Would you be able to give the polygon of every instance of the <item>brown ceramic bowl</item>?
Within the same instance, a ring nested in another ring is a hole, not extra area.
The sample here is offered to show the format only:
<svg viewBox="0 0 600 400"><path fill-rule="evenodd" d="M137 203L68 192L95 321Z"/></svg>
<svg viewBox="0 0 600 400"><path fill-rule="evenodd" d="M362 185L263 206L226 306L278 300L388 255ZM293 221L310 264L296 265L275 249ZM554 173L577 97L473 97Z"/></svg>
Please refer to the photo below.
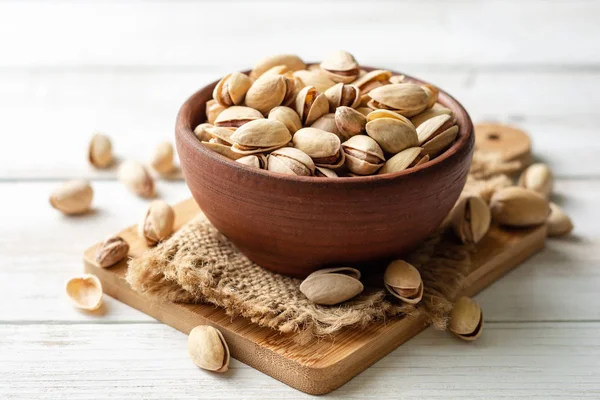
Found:
<svg viewBox="0 0 600 400"><path fill-rule="evenodd" d="M196 201L214 226L227 237L249 258L261 266L283 274L303 277L315 270L329 265L371 265L371 261L389 259L400 256L415 247L437 228L451 209L465 184L474 146L473 126L469 116L463 107L447 93L440 91L439 102L455 112L460 130L456 142L445 153L430 161L415 168L397 173L362 177L324 178L285 175L252 168L230 160L202 146L192 130L205 120L205 103L211 99L215 81L197 92L183 104L177 119L176 130L176 143L185 179ZM423 82L410 77L412 81Z"/></svg>

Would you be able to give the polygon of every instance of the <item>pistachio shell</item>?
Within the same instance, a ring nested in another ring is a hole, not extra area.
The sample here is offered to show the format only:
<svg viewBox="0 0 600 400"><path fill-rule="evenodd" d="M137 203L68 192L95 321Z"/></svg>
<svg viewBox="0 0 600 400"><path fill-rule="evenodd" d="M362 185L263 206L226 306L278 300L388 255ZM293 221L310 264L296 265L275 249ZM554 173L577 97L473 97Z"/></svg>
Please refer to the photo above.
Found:
<svg viewBox="0 0 600 400"><path fill-rule="evenodd" d="M361 272L355 268L347 267L333 267L331 268L326 268L318 270L310 274L307 278L318 275L329 273L335 273L344 274L352 277L360 281L361 276Z"/></svg>
<svg viewBox="0 0 600 400"><path fill-rule="evenodd" d="M211 124L214 124L217 118L220 114L225 108L225 107L220 104L216 101L216 100L212 99L208 101L207 102L205 108L207 122Z"/></svg>
<svg viewBox="0 0 600 400"><path fill-rule="evenodd" d="M101 243L96 252L96 263L102 268L106 268L114 265L127 257L130 246L121 236L111 236Z"/></svg>
<svg viewBox="0 0 600 400"><path fill-rule="evenodd" d="M335 113L329 113L324 115L315 121L310 127L333 133L334 134L342 139L342 135L337 127L335 119Z"/></svg>
<svg viewBox="0 0 600 400"><path fill-rule="evenodd" d="M502 225L517 227L533 226L544 223L550 214L550 208L547 200L540 194L529 189L518 187L508 187L497 190L493 195L490 201L490 208L493 220Z"/></svg>
<svg viewBox="0 0 600 400"><path fill-rule="evenodd" d="M190 333L188 339L188 353L194 364L203 369L216 372L227 372L230 359L230 352L223 336L216 328L206 325L201 325L194 328Z"/></svg>
<svg viewBox="0 0 600 400"><path fill-rule="evenodd" d="M367 94L373 87L372 82L387 83L391 76L391 72L386 70L374 70L369 72L368 72L361 76L351 84L359 88L361 94Z"/></svg>
<svg viewBox="0 0 600 400"><path fill-rule="evenodd" d="M206 130L210 137L211 142L215 143L220 143L226 145L231 145L234 143L231 137L235 131L229 128L216 126L211 126L206 128ZM216 141L211 139L219 139Z"/></svg>
<svg viewBox="0 0 600 400"><path fill-rule="evenodd" d="M433 117L426 121L421 124L416 130L418 137L418 144L421 145L426 142L436 137L442 133L455 124L454 118L450 115L446 114L443 114L438 116Z"/></svg>
<svg viewBox="0 0 600 400"><path fill-rule="evenodd" d="M172 172L175 168L174 161L174 150L172 144L169 142L162 142L155 148L153 153L151 157L150 164L154 170L160 174L168 174Z"/></svg>
<svg viewBox="0 0 600 400"><path fill-rule="evenodd" d="M428 103L427 108L431 108L437 102L439 93L439 89L438 88L434 86L429 84L426 84L421 87L424 89L428 96Z"/></svg>
<svg viewBox="0 0 600 400"><path fill-rule="evenodd" d="M284 146L290 141L291 136L285 125L279 121L267 119L258 119L245 124L234 132L230 139L234 142L231 150L243 154L250 154L258 152L264 152Z"/></svg>
<svg viewBox="0 0 600 400"><path fill-rule="evenodd" d="M424 143L422 147L423 148L422 153L424 155L426 154L433 158L440 154L450 147L454 142L458 134L459 129L457 125L454 125L438 135L432 139Z"/></svg>
<svg viewBox="0 0 600 400"><path fill-rule="evenodd" d="M321 69L327 73L333 81L338 82L349 83L355 80L359 75L359 69L358 64L353 56L349 53L345 51L336 51L325 58L320 65Z"/></svg>
<svg viewBox="0 0 600 400"><path fill-rule="evenodd" d="M424 291L424 287L422 283L417 289L411 290L402 290L396 289L384 283L384 286L388 292L405 303L410 304L415 304L419 303L422 299Z"/></svg>
<svg viewBox="0 0 600 400"><path fill-rule="evenodd" d="M137 161L129 160L121 164L118 174L120 181L132 192L144 198L152 198L155 194L155 189L154 180L145 167Z"/></svg>
<svg viewBox="0 0 600 400"><path fill-rule="evenodd" d="M250 155L242 157L236 160L236 162L252 167L260 169L266 166L266 158L264 155L260 154L258 155Z"/></svg>
<svg viewBox="0 0 600 400"><path fill-rule="evenodd" d="M85 180L72 180L64 183L51 194L49 200L52 207L67 215L72 215L83 214L89 210L93 197L93 190L89 182Z"/></svg>
<svg viewBox="0 0 600 400"><path fill-rule="evenodd" d="M360 134L364 132L366 123L366 117L362 114L354 109L346 106L339 106L335 112L335 123L340 134L338 136L343 140L347 140L352 137Z"/></svg>
<svg viewBox="0 0 600 400"><path fill-rule="evenodd" d="M356 135L341 144L346 156L346 165L351 172L360 175L369 175L375 173L383 164L385 160L382 149L380 147L373 139L368 136L362 135Z"/></svg>
<svg viewBox="0 0 600 400"><path fill-rule="evenodd" d="M359 107L355 110L366 116L374 110L369 107Z"/></svg>
<svg viewBox="0 0 600 400"><path fill-rule="evenodd" d="M274 108L270 111L268 115L268 119L272 120L276 120L283 123L292 135L298 130L302 128L302 123L298 115L292 108L284 106L279 106Z"/></svg>
<svg viewBox="0 0 600 400"><path fill-rule="evenodd" d="M169 237L173 231L175 215L172 207L162 200L155 200L149 204L140 223L138 225L138 233L141 238L145 239L147 246L153 246Z"/></svg>
<svg viewBox="0 0 600 400"><path fill-rule="evenodd" d="M287 76L288 74L291 75L290 72L292 72L287 66L283 65L277 65L272 67L266 71L261 75L285 75Z"/></svg>
<svg viewBox="0 0 600 400"><path fill-rule="evenodd" d="M207 123L201 123L194 129L194 133L197 138L202 142L210 140L211 136L206 129L211 127L214 125Z"/></svg>
<svg viewBox="0 0 600 400"><path fill-rule="evenodd" d="M360 91L356 86L339 83L325 91L324 93L328 100L329 104L329 111L333 114L336 110L336 108L341 106L356 107L360 102Z"/></svg>
<svg viewBox="0 0 600 400"><path fill-rule="evenodd" d="M265 115L273 108L284 103L288 88L288 84L286 78L280 75L263 75L255 81L247 92L245 102L248 107L256 109Z"/></svg>
<svg viewBox="0 0 600 400"><path fill-rule="evenodd" d="M559 236L563 236L569 234L573 229L573 225L571 220L567 214L557 205L554 203L550 203L551 212L546 222L548 231L548 236L554 237Z"/></svg>
<svg viewBox="0 0 600 400"><path fill-rule="evenodd" d="M337 173L334 171L330 169L322 167L316 167L315 170L315 175L316 177L333 178L338 177Z"/></svg>
<svg viewBox="0 0 600 400"><path fill-rule="evenodd" d="M439 103L435 103L432 107L412 117L411 116L411 121L417 129L421 124L430 119L436 116L441 115L450 115L454 118L453 111L445 107Z"/></svg>
<svg viewBox="0 0 600 400"><path fill-rule="evenodd" d="M375 117L383 113L377 110L367 116L366 132L371 137L379 144L384 151L391 154L395 154L410 147L414 147L418 145L418 139L416 130L410 121L406 118L398 114L391 118L386 117L380 118Z"/></svg>
<svg viewBox="0 0 600 400"><path fill-rule="evenodd" d="M416 290L421 285L422 281L419 271L414 266L403 260L394 260L387 267L384 274L384 283L396 289L409 290Z"/></svg>
<svg viewBox="0 0 600 400"><path fill-rule="evenodd" d="M389 82L393 84L402 83L403 83L407 80L406 79L405 75L394 75L389 78Z"/></svg>
<svg viewBox="0 0 600 400"><path fill-rule="evenodd" d="M382 86L372 90L369 94L372 100L368 105L373 108L381 108L393 110L406 117L410 117L418 114L427 108L429 99L428 94L421 86L411 83L403 83L399 84L391 84Z"/></svg>
<svg viewBox="0 0 600 400"><path fill-rule="evenodd" d="M257 110L249 107L241 106L233 106L223 110L214 121L215 126L222 127L230 127L237 128L243 125L248 122L258 119L264 118L262 114Z"/></svg>
<svg viewBox="0 0 600 400"><path fill-rule="evenodd" d="M545 163L535 163L526 168L522 173L519 179L519 186L532 190L547 198L548 198L552 190L553 182L553 177L550 169Z"/></svg>
<svg viewBox="0 0 600 400"><path fill-rule="evenodd" d="M300 91L297 95L295 103L296 111L303 122L305 126L309 126L322 116L328 113L329 109L329 104L325 94L319 94L313 86L307 86L300 90Z"/></svg>
<svg viewBox="0 0 600 400"><path fill-rule="evenodd" d="M378 174L382 174L399 172L404 170L412 166L414 162L421 152L423 150L419 147L410 147L398 153L391 158L387 160L383 166L378 172Z"/></svg>
<svg viewBox="0 0 600 400"><path fill-rule="evenodd" d="M310 276L303 281L300 286L300 290L308 299L314 303L324 305L335 305L348 300L356 296L362 292L364 288L362 283L356 278L340 273L324 273Z"/></svg>
<svg viewBox="0 0 600 400"><path fill-rule="evenodd" d="M244 157L244 154L237 153L232 150L232 146L219 143L211 142L202 142L202 145L221 155L226 157L232 160L236 160L240 158Z"/></svg>
<svg viewBox="0 0 600 400"><path fill-rule="evenodd" d="M457 299L450 314L450 319L448 327L450 331L457 335L462 339L471 341L479 337L482 331L483 323L483 314L479 305L472 299L463 296Z"/></svg>
<svg viewBox="0 0 600 400"><path fill-rule="evenodd" d="M91 165L97 168L105 168L111 165L113 161L112 146L109 136L99 133L95 133L90 142L88 150L88 159Z"/></svg>
<svg viewBox="0 0 600 400"><path fill-rule="evenodd" d="M453 209L451 214L451 224L454 231L463 243L467 243L476 244L483 238L489 229L491 221L491 213L488 205L480 196L462 196Z"/></svg>
<svg viewBox="0 0 600 400"><path fill-rule="evenodd" d="M218 82L213 91L213 98L220 104L225 107L228 107L234 105L239 105L243 103L246 93L252 84L252 80L245 74L239 72L235 72L231 74L228 74Z"/></svg>
<svg viewBox="0 0 600 400"><path fill-rule="evenodd" d="M306 69L306 64L297 55L289 54L279 54L264 58L257 63L250 74L250 78L255 80L261 76L265 72L273 67L282 65L288 68L289 70L294 71Z"/></svg>
<svg viewBox="0 0 600 400"><path fill-rule="evenodd" d="M334 81L330 79L328 75L320 70L316 71L301 70L294 72L293 76L301 80L303 86L313 86L319 93L323 93L330 88L335 85Z"/></svg>
<svg viewBox="0 0 600 400"><path fill-rule="evenodd" d="M341 143L339 137L332 133L314 128L302 128L295 133L292 139L294 147L309 155L318 166L333 166L338 164L342 155L341 148Z"/></svg>
<svg viewBox="0 0 600 400"><path fill-rule="evenodd" d="M84 274L83 275L74 277L69 280L66 285L66 292L73 305L78 308L89 311L93 311L101 307L102 303L103 291L101 282L94 274Z"/></svg>
<svg viewBox="0 0 600 400"><path fill-rule="evenodd" d="M271 171L302 176L310 176L314 174L315 168L313 160L305 153L297 148L287 147L282 148L274 151L268 156L267 163L267 169Z"/></svg>

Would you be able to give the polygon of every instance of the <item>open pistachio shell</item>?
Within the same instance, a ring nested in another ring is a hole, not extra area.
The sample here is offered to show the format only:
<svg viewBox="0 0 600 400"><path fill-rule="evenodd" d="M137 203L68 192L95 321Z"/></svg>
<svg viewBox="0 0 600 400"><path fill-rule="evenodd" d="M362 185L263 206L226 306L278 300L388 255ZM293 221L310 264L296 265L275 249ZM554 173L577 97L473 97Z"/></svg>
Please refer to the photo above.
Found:
<svg viewBox="0 0 600 400"><path fill-rule="evenodd" d="M547 199L538 193L534 191L524 188L511 186L497 190L493 195L490 201L490 208L492 215L492 219L500 225L518 227L534 226L545 223L550 213L550 207Z"/></svg>
<svg viewBox="0 0 600 400"><path fill-rule="evenodd" d="M454 125L438 135L432 139L426 142L422 146L422 154L425 155L426 154L433 158L440 154L450 147L455 140L458 134L459 129L457 125Z"/></svg>
<svg viewBox="0 0 600 400"><path fill-rule="evenodd" d="M107 135L100 133L95 133L92 138L89 144L88 151L88 160L91 165L97 168L106 168L111 165L113 161L112 146L110 139Z"/></svg>
<svg viewBox="0 0 600 400"><path fill-rule="evenodd" d="M213 98L220 104L226 107L234 105L239 105L243 103L246 94L252 83L251 79L245 74L238 72L231 73L233 74L228 74L220 80L213 90Z"/></svg>
<svg viewBox="0 0 600 400"><path fill-rule="evenodd" d="M374 110L369 107L359 107L355 110L366 116Z"/></svg>
<svg viewBox="0 0 600 400"><path fill-rule="evenodd" d="M265 116L271 109L284 103L284 100L288 91L288 80L284 77L280 75L263 75L255 81L247 92L245 100L246 106L253 108L259 111Z"/></svg>
<svg viewBox="0 0 600 400"><path fill-rule="evenodd" d="M205 107L206 119L207 117L207 122L211 124L214 124L217 118L220 114L225 108L225 107L220 104L216 101L216 100L212 99L208 101L207 102Z"/></svg>
<svg viewBox="0 0 600 400"><path fill-rule="evenodd" d="M548 232L548 236L552 237L563 236L568 234L574 229L573 224L570 218L559 206L554 203L550 203L550 207L551 211L546 222Z"/></svg>
<svg viewBox="0 0 600 400"><path fill-rule="evenodd" d="M414 147L418 145L418 139L416 130L410 121L399 114L394 113L394 116L388 116L381 110L376 110L367 116L366 132L371 137L379 144L384 151L391 154L395 154L410 147Z"/></svg>
<svg viewBox="0 0 600 400"><path fill-rule="evenodd" d="M278 54L261 59L254 67L250 74L250 78L255 80L260 77L263 73L272 68L276 66L284 66L288 69L292 71L302 70L306 69L306 65L302 59L296 55L292 54Z"/></svg>
<svg viewBox="0 0 600 400"><path fill-rule="evenodd" d="M231 138L231 137L235 131L232 129L223 127L215 126L208 126L205 131L210 135L210 139L218 139L217 143L232 145L234 143Z"/></svg>
<svg viewBox="0 0 600 400"><path fill-rule="evenodd" d="M230 359L230 353L226 342L221 332L212 326L205 325L201 325L194 328L190 333L188 339L188 353L194 364L203 369L216 372L227 372Z"/></svg>
<svg viewBox="0 0 600 400"><path fill-rule="evenodd" d="M416 130L418 137L418 144L421 145L426 142L436 137L454 125L455 123L453 116L446 114L441 114L443 115L436 116L422 123Z"/></svg>
<svg viewBox="0 0 600 400"><path fill-rule="evenodd" d="M241 106L233 106L223 110L214 121L214 126L224 127L228 127L237 128L248 122L258 119L264 118L262 114L255 109L249 107Z"/></svg>
<svg viewBox="0 0 600 400"><path fill-rule="evenodd" d="M464 296L457 299L450 314L450 321L448 326L449 330L455 334L463 340L472 341L478 338L482 332L483 324L483 314L481 308L475 301L470 298Z"/></svg>
<svg viewBox="0 0 600 400"><path fill-rule="evenodd" d="M72 215L83 214L89 210L93 199L93 190L89 182L85 180L72 180L64 183L51 194L49 200L52 207L67 215Z"/></svg>
<svg viewBox="0 0 600 400"><path fill-rule="evenodd" d="M161 200L156 200L150 203L142 219L138 225L138 233L141 238L143 238L148 246L153 246L169 237L173 231L175 216L173 208L167 203Z"/></svg>
<svg viewBox="0 0 600 400"><path fill-rule="evenodd" d="M426 91L428 98L428 103L427 108L431 108L437 102L439 93L439 89L438 88L434 86L429 84L426 84L421 87Z"/></svg>
<svg viewBox="0 0 600 400"><path fill-rule="evenodd" d="M351 54L345 51L336 51L325 58L320 65L321 69L326 72L333 81L338 82L349 83L355 80L359 75L359 67L357 62Z"/></svg>
<svg viewBox="0 0 600 400"><path fill-rule="evenodd" d="M393 84L401 83L405 83L406 81L406 76L404 75L394 75L389 78L389 82Z"/></svg>
<svg viewBox="0 0 600 400"><path fill-rule="evenodd" d="M315 169L315 176L318 177L329 178L333 178L338 177L337 173L334 171L328 168L320 167L317 166Z"/></svg>
<svg viewBox="0 0 600 400"><path fill-rule="evenodd" d="M389 80L391 76L391 72L386 70L375 70L368 72L356 79L352 84L360 89L361 94L367 94L371 90L384 84ZM374 81L380 83L380 85L373 86Z"/></svg>
<svg viewBox="0 0 600 400"><path fill-rule="evenodd" d="M236 160L240 158L244 157L244 154L237 153L232 150L232 146L216 142L212 142L202 142L202 145L211 150L215 152L232 160Z"/></svg>
<svg viewBox="0 0 600 400"><path fill-rule="evenodd" d="M535 163L526 168L522 173L519 179L519 186L533 190L545 197L548 198L552 190L553 184L553 177L550 169L545 163Z"/></svg>
<svg viewBox="0 0 600 400"><path fill-rule="evenodd" d="M346 156L346 165L351 172L358 175L370 175L375 173L383 164L385 160L382 150L375 140L365 135L356 135L341 144Z"/></svg>
<svg viewBox="0 0 600 400"><path fill-rule="evenodd" d="M453 209L451 213L451 224L454 231L463 243L467 243L476 244L483 238L489 229L491 222L491 213L488 205L480 196L462 196Z"/></svg>
<svg viewBox="0 0 600 400"><path fill-rule="evenodd" d="M356 86L339 83L325 91L324 93L328 100L329 104L329 111L332 113L336 111L336 108L341 106L356 107L360 102L360 91Z"/></svg>
<svg viewBox="0 0 600 400"><path fill-rule="evenodd" d="M310 176L314 174L315 166L312 158L299 149L291 147L284 147L274 151L268 156L267 167L268 170L275 172L304 176Z"/></svg>
<svg viewBox="0 0 600 400"><path fill-rule="evenodd" d="M402 83L400 84L392 84L386 85L373 89L369 94L372 100L369 103L369 107L377 109L379 108L393 110L406 117L410 117L418 114L425 110L428 106L429 98L428 94L421 86L411 83Z"/></svg>
<svg viewBox="0 0 600 400"><path fill-rule="evenodd" d="M392 295L409 304L417 304L422 298L424 289L422 280L419 271L412 265L402 260L394 260L388 266L384 274L384 284L386 288Z"/></svg>
<svg viewBox="0 0 600 400"><path fill-rule="evenodd" d="M310 274L307 278L318 275L329 273L335 273L344 274L352 277L360 281L361 275L360 271L354 268L348 267L333 267L331 268L326 268L318 270Z"/></svg>
<svg viewBox="0 0 600 400"><path fill-rule="evenodd" d="M423 150L419 147L410 147L398 153L391 158L387 160L383 166L378 172L378 174L394 173L402 171L411 167L421 152Z"/></svg>
<svg viewBox="0 0 600 400"><path fill-rule="evenodd" d="M83 275L74 277L69 280L66 285L66 293L74 306L80 309L91 311L98 309L102 304L103 289L100 281L94 274L85 274Z"/></svg>
<svg viewBox="0 0 600 400"><path fill-rule="evenodd" d="M236 130L231 137L233 143L232 150L241 154L252 154L262 152L266 152L286 145L290 141L291 136L285 125L279 121L267 119L258 119L248 122Z"/></svg>
<svg viewBox="0 0 600 400"><path fill-rule="evenodd" d="M250 155L242 157L236 160L236 162L252 167L259 169L262 169L266 167L266 158L267 157L262 154L259 154L255 155Z"/></svg>
<svg viewBox="0 0 600 400"><path fill-rule="evenodd" d="M343 154L341 151L341 143L339 137L333 133L310 127L298 130L293 136L292 141L294 147L309 155L317 165L333 168L337 168L343 164Z"/></svg>
<svg viewBox="0 0 600 400"><path fill-rule="evenodd" d="M201 123L194 129L194 133L197 138L202 142L210 140L211 136L206 129L211 127L214 125L207 123Z"/></svg>
<svg viewBox="0 0 600 400"><path fill-rule="evenodd" d="M295 102L295 107L296 111L304 123L305 126L309 126L322 116L328 113L329 109L329 102L324 94L319 94L313 86L306 86L298 92Z"/></svg>
<svg viewBox="0 0 600 400"><path fill-rule="evenodd" d="M412 117L411 116L411 121L417 129L421 124L430 119L436 116L441 115L450 115L454 118L452 111L439 103L435 103L432 107Z"/></svg>
<svg viewBox="0 0 600 400"><path fill-rule="evenodd" d="M309 276L300 284L300 290L308 299L314 303L324 305L335 305L348 300L356 296L362 292L364 288L363 284L357 279L351 276L341 273L325 273Z"/></svg>
<svg viewBox="0 0 600 400"><path fill-rule="evenodd" d="M270 111L268 115L268 119L272 120L276 120L283 123L292 135L298 130L302 128L302 123L298 115L292 108L285 106L279 106L274 108Z"/></svg>
<svg viewBox="0 0 600 400"><path fill-rule="evenodd" d="M303 86L313 86L319 93L323 93L330 88L335 85L335 82L329 78L327 74L320 70L313 71L305 70L301 70L293 73L293 76L301 81Z"/></svg>
<svg viewBox="0 0 600 400"><path fill-rule="evenodd" d="M340 139L347 140L352 137L360 134L364 132L366 123L367 121L365 116L358 111L350 107L344 106L339 106L335 112L335 121L339 134Z"/></svg>
<svg viewBox="0 0 600 400"><path fill-rule="evenodd" d="M337 127L335 119L335 113L329 113L324 115L315 121L310 127L333 133L342 139L342 135Z"/></svg>

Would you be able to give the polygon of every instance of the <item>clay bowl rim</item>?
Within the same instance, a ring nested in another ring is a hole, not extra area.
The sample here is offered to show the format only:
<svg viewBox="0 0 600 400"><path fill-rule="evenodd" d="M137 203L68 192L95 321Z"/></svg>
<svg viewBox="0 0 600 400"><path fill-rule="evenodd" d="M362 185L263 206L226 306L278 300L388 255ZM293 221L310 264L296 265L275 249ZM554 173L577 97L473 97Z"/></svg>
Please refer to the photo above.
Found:
<svg viewBox="0 0 600 400"><path fill-rule="evenodd" d="M458 138L447 150L432 160L412 168L393 173L351 177L339 177L327 178L312 176L302 176L283 174L248 166L237 162L215 152L203 146L194 133L195 127L191 127L191 119L195 117L189 109L193 100L205 90L214 88L221 78L212 82L200 88L185 101L178 112L176 124L176 135L190 145L194 150L220 164L260 177L264 177L305 184L326 182L333 185L345 185L368 184L393 180L417 173L424 170L438 168L452 159L459 156L463 148L469 145L470 140L473 135L473 125L468 113L461 103L445 91L438 87L439 91L438 103L449 108L459 110L455 114L459 128ZM389 70L394 75L404 75L408 81L423 84L429 83L412 76ZM380 68L365 66L360 67L369 72ZM242 73L250 74L250 70L246 70ZM315 63L307 63L308 67Z"/></svg>

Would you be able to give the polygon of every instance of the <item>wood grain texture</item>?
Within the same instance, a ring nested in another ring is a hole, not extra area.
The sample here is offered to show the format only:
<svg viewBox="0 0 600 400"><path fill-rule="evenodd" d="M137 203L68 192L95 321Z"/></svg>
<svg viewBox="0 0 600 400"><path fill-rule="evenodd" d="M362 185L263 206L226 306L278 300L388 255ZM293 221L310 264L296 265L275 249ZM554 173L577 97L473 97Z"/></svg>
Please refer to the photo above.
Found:
<svg viewBox="0 0 600 400"><path fill-rule="evenodd" d="M85 271L96 275L101 280L105 293L185 333L200 324L210 324L220 329L228 343L233 357L301 391L312 394L322 394L330 392L343 384L388 353L426 328L424 318L408 318L375 324L359 330L346 330L326 338L314 339L307 343L298 343L293 334L284 335L267 328L261 328L240 317L234 318L227 315L223 309L204 304L196 305L161 302L142 296L130 289L124 278L127 269L126 260L110 268L101 268L94 262L98 244L86 250L84 257ZM465 295L473 296L542 248L546 237L546 227L542 226L537 228L507 231L493 227L479 244L463 291ZM139 257L149 246L137 235L136 225L117 233L130 244L129 258ZM175 206L175 229L179 228L200 210L191 198Z"/></svg>

